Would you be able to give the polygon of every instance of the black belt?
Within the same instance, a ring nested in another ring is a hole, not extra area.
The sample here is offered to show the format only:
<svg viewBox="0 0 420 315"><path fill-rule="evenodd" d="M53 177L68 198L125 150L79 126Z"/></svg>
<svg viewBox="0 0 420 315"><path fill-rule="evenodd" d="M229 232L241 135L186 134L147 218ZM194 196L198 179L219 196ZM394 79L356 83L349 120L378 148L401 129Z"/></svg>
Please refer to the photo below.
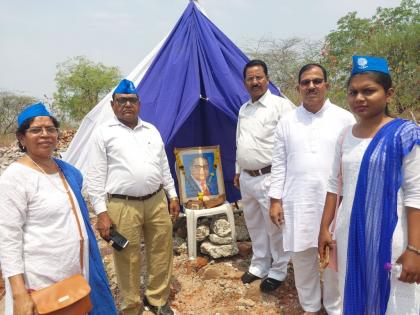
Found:
<svg viewBox="0 0 420 315"><path fill-rule="evenodd" d="M258 170L244 170L246 173L253 177L254 177L270 173L271 171L271 165L268 166Z"/></svg>
<svg viewBox="0 0 420 315"><path fill-rule="evenodd" d="M125 195L117 194L108 194L108 197L111 198L123 199L128 200L132 200L143 201L149 199L161 191L163 187L162 183L158 188L159 189L154 192L150 194L143 196L137 197Z"/></svg>

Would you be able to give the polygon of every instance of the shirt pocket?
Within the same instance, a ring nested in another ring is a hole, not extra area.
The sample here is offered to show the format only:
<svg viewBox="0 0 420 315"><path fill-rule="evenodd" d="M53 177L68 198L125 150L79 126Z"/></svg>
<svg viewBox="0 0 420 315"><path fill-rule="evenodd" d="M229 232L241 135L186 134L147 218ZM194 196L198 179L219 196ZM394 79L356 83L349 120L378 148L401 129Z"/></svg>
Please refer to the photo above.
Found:
<svg viewBox="0 0 420 315"><path fill-rule="evenodd" d="M145 147L147 155L147 159L151 160L152 161L156 161L160 159L160 156L162 148L162 144L156 143L150 142L152 141L148 141L144 144L145 146Z"/></svg>

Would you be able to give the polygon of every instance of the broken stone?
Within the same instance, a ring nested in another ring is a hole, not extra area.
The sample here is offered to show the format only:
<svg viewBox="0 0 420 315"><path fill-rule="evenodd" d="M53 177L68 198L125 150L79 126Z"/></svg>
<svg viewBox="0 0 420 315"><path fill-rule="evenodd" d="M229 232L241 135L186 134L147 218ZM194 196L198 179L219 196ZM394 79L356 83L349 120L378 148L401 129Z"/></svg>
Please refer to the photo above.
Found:
<svg viewBox="0 0 420 315"><path fill-rule="evenodd" d="M199 225L196 230L196 239L197 241L201 241L205 240L210 233L210 229L208 225Z"/></svg>
<svg viewBox="0 0 420 315"><path fill-rule="evenodd" d="M236 302L240 305L242 305L246 306L251 307L255 306L256 303L253 300L249 299L241 298Z"/></svg>
<svg viewBox="0 0 420 315"><path fill-rule="evenodd" d="M213 221L211 226L211 230L220 237L224 237L232 235L231 234L231 230L230 225L227 219L221 218L220 218Z"/></svg>
<svg viewBox="0 0 420 315"><path fill-rule="evenodd" d="M246 225L244 216L239 214L236 214L235 216L235 220L236 240L239 241L249 241L250 239L249 233L247 228Z"/></svg>
<svg viewBox="0 0 420 315"><path fill-rule="evenodd" d="M209 237L209 239L212 243L220 245L231 244L233 240L232 241L232 237L228 236L229 237L221 237L216 234L210 234Z"/></svg>
<svg viewBox="0 0 420 315"><path fill-rule="evenodd" d="M252 252L252 246L251 242L237 242L238 250L239 255L243 257L248 257Z"/></svg>
<svg viewBox="0 0 420 315"><path fill-rule="evenodd" d="M236 245L236 243L232 244L224 245L216 245L209 242L203 242L200 247L200 251L204 254L206 254L212 257L213 258L229 257L237 254L238 253L238 249Z"/></svg>
<svg viewBox="0 0 420 315"><path fill-rule="evenodd" d="M187 252L187 245L186 240L180 237L176 236L173 239L173 249L175 253L179 255L188 253Z"/></svg>

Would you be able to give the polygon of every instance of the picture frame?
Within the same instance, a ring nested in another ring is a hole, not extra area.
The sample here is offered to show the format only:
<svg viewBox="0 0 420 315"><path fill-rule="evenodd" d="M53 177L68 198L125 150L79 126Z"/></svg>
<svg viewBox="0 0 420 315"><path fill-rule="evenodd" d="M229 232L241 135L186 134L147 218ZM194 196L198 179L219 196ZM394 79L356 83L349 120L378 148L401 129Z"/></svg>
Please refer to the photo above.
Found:
<svg viewBox="0 0 420 315"><path fill-rule="evenodd" d="M202 207L209 208L223 203L226 199L225 194L225 190L220 153L220 147L218 146L206 146L179 148L175 148L174 151L176 162L176 171L178 182L180 201L184 206L194 204L198 208ZM202 202L199 206L197 202Z"/></svg>

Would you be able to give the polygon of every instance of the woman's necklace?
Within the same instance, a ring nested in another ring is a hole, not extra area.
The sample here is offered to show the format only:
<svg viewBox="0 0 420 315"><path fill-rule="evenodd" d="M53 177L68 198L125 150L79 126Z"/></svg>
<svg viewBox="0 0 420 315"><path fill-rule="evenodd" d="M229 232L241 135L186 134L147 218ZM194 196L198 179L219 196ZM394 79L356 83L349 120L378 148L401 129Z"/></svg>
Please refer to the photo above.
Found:
<svg viewBox="0 0 420 315"><path fill-rule="evenodd" d="M59 190L63 192L68 193L69 192L68 188L64 187L64 190L63 187L56 185L57 184L53 182L50 177L49 174L46 173L44 169L37 164L27 153L26 155L33 164L44 174L47 179L52 185L53 186ZM59 173L60 171L60 170L58 166L54 160L53 161L58 170Z"/></svg>

